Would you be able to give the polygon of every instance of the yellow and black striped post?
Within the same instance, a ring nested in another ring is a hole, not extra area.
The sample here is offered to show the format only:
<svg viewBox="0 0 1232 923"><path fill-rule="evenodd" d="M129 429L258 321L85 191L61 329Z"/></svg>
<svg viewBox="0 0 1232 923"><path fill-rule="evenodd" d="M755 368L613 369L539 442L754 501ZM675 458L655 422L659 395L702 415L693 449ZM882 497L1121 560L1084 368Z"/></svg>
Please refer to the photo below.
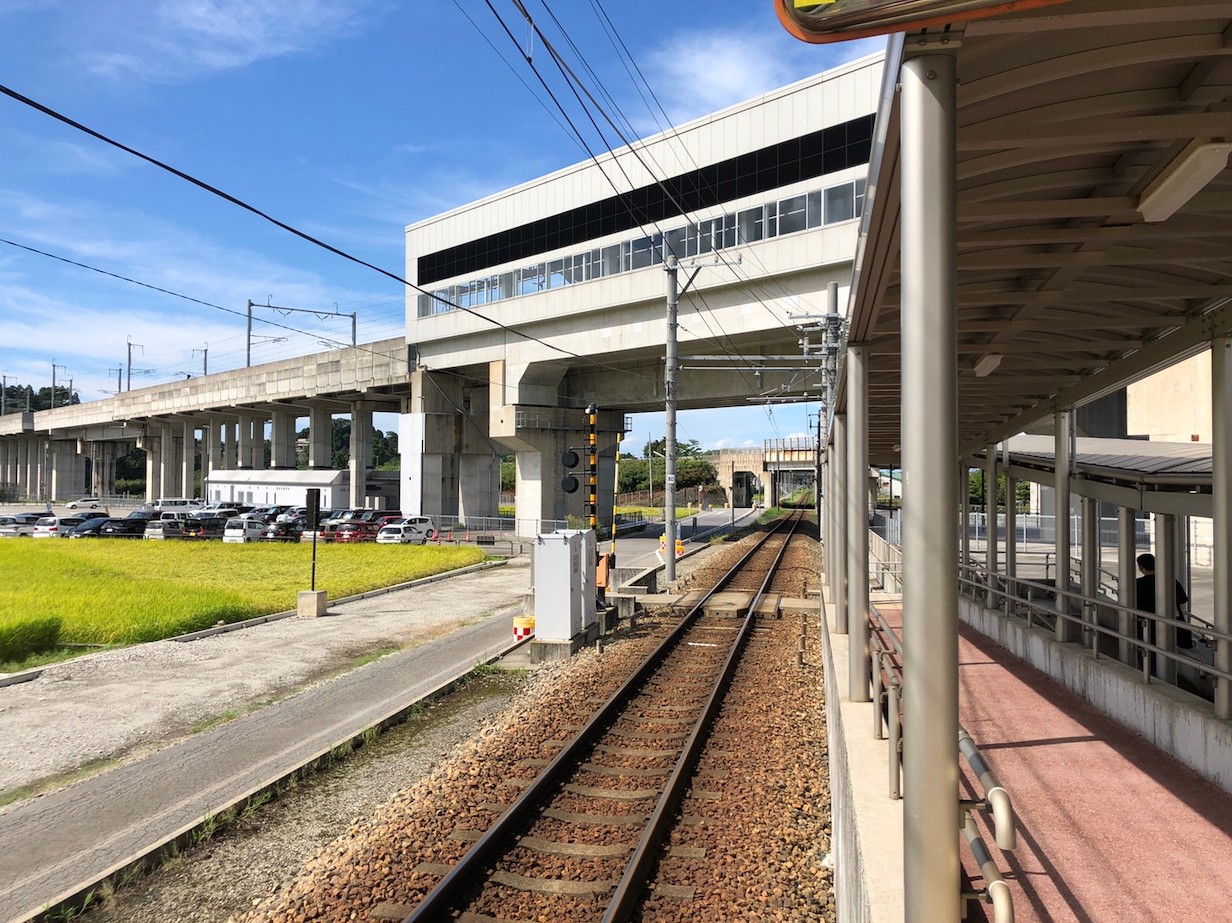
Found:
<svg viewBox="0 0 1232 923"><path fill-rule="evenodd" d="M588 450L587 473L589 490L588 495L588 505L589 527L597 533L597 406L592 402L586 409L588 420Z"/></svg>

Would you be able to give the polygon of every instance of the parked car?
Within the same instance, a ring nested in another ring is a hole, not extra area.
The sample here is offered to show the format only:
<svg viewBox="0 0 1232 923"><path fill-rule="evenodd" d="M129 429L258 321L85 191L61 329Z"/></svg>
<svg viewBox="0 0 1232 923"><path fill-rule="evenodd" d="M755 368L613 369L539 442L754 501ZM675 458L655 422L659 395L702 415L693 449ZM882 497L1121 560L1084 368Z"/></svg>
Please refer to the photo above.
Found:
<svg viewBox="0 0 1232 923"><path fill-rule="evenodd" d="M179 538L185 540L198 540L221 539L224 535L224 530L230 517L216 516L194 516L186 520L179 534Z"/></svg>
<svg viewBox="0 0 1232 923"><path fill-rule="evenodd" d="M224 520L238 516L242 513L236 507L216 507L214 508L203 508L189 513L189 519L220 518Z"/></svg>
<svg viewBox="0 0 1232 923"><path fill-rule="evenodd" d="M11 517L11 522L7 525L0 527L0 537L31 537L38 522L46 514L38 513L19 513Z"/></svg>
<svg viewBox="0 0 1232 923"><path fill-rule="evenodd" d="M101 502L99 497L81 497L67 504L67 509L74 510L81 508L97 509Z"/></svg>
<svg viewBox="0 0 1232 923"><path fill-rule="evenodd" d="M152 502L152 508L160 512L165 511L180 511L187 512L192 510L201 508L204 504L202 500L194 498L160 498Z"/></svg>
<svg viewBox="0 0 1232 923"><path fill-rule="evenodd" d="M377 534L376 541L382 544L415 544L422 545L427 542L429 530L421 525L405 523L389 524L381 527Z"/></svg>
<svg viewBox="0 0 1232 923"><path fill-rule="evenodd" d="M304 526L302 522L295 520L275 522L266 526L261 535L262 541L300 542L304 532Z"/></svg>
<svg viewBox="0 0 1232 923"><path fill-rule="evenodd" d="M110 522L123 520L113 520L105 516L87 519L78 525L66 531L60 531L60 537L77 539L82 538L100 538L102 528Z"/></svg>
<svg viewBox="0 0 1232 923"><path fill-rule="evenodd" d="M336 543L347 543L375 541L378 530L374 522L352 520L340 523L332 532L332 540Z"/></svg>
<svg viewBox="0 0 1232 923"><path fill-rule="evenodd" d="M188 511L165 511L160 513L158 517L147 522L144 533L145 538L155 540L161 540L179 535L188 519Z"/></svg>
<svg viewBox="0 0 1232 923"><path fill-rule="evenodd" d="M308 513L308 508L303 506L291 507L280 513L275 518L274 522L285 522L295 520L305 521Z"/></svg>
<svg viewBox="0 0 1232 923"><path fill-rule="evenodd" d="M143 538L148 520L131 514L123 519L109 519L102 526L98 535L102 538Z"/></svg>
<svg viewBox="0 0 1232 923"><path fill-rule="evenodd" d="M242 543L259 541L266 525L257 520L240 517L233 517L226 522L222 539L223 543Z"/></svg>
<svg viewBox="0 0 1232 923"><path fill-rule="evenodd" d="M273 522L278 515L291 507L284 505L272 505L270 506L256 507L247 512L240 514L242 518L259 521L266 524Z"/></svg>
<svg viewBox="0 0 1232 923"><path fill-rule="evenodd" d="M74 516L56 516L52 515L39 518L36 523L32 534L34 538L53 538L58 536L61 531L65 532L85 521L83 518Z"/></svg>
<svg viewBox="0 0 1232 923"><path fill-rule="evenodd" d="M308 528L305 519L305 530L302 535L302 541L312 541L315 537L318 542L329 542L332 536L332 527L328 525L343 510L321 510L318 519L318 527L315 531Z"/></svg>
<svg viewBox="0 0 1232 923"><path fill-rule="evenodd" d="M88 510L73 514L76 516L86 521L93 519L103 519L110 518L107 512L99 510Z"/></svg>

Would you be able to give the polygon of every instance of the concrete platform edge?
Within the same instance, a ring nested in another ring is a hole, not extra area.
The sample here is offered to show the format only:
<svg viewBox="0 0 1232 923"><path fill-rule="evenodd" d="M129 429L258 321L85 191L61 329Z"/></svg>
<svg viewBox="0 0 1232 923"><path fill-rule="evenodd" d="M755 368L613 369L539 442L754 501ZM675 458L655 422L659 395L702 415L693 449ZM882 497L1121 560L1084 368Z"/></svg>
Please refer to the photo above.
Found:
<svg viewBox="0 0 1232 923"><path fill-rule="evenodd" d="M906 915L903 881L903 801L888 798L888 742L872 738L872 703L852 703L844 692L848 687L848 636L834 633L826 616L827 608L823 603L819 620L824 652L825 705L830 766L832 841L837 917L838 923L902 923Z"/></svg>

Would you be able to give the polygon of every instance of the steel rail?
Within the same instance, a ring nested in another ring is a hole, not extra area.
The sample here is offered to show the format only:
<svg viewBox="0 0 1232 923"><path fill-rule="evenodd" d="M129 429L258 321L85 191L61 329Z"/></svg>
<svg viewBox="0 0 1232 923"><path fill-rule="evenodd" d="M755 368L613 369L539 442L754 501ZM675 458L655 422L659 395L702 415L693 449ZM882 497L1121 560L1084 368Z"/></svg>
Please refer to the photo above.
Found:
<svg viewBox="0 0 1232 923"><path fill-rule="evenodd" d="M509 807L423 899L403 923L421 923L449 919L447 915L465 891L476 887L476 872L488 865L514 836L537 812L542 801L582 762L589 751L612 726L627 705L651 677L701 615L708 600L727 586L738 572L779 530L768 533L742 556L684 616L679 623L649 655Z"/></svg>
<svg viewBox="0 0 1232 923"><path fill-rule="evenodd" d="M692 773L707 741L708 733L734 675L741 654L756 620L756 610L776 572L802 516L798 513L792 520L785 539L752 601L736 638L703 706L701 713L689 735L639 841L616 888L601 923L628 923L634 916L644 888L657 863L663 839L669 832L677 809L690 782Z"/></svg>

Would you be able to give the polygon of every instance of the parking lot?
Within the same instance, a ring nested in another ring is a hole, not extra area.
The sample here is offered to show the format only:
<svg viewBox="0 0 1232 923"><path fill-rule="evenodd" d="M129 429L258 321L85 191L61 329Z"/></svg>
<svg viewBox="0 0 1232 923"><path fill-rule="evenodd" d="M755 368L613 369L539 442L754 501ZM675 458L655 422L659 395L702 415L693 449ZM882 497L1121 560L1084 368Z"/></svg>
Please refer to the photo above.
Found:
<svg viewBox="0 0 1232 923"><path fill-rule="evenodd" d="M198 501L170 500L147 505L134 501L84 497L62 504L19 504L0 509L0 539L45 538L91 539L127 539L205 541L215 540L231 543L318 541L328 543L367 542L420 545L441 540L431 516L403 516L397 511L362 509L322 510L315 530L309 521L307 507L282 505L255 507L214 503L199 507Z"/></svg>

